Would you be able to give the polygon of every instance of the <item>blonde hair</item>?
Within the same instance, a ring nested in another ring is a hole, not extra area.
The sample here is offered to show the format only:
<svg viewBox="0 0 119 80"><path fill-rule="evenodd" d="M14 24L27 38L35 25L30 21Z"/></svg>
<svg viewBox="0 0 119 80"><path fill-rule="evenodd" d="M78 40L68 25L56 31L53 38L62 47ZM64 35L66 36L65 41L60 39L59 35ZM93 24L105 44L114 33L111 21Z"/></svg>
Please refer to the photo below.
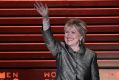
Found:
<svg viewBox="0 0 119 80"><path fill-rule="evenodd" d="M75 27L81 35L80 42L81 40L84 44L85 41L85 37L87 32L87 26L85 22L79 19L71 19L69 20L65 23L64 30L68 27Z"/></svg>

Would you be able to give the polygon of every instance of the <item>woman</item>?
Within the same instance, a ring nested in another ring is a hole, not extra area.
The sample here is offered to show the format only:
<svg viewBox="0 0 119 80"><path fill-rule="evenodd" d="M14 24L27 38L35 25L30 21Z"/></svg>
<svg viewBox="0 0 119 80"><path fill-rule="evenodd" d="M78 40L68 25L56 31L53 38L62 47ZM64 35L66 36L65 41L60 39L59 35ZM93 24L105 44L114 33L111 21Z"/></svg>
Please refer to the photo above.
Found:
<svg viewBox="0 0 119 80"><path fill-rule="evenodd" d="M97 62L97 58L95 52L85 47L85 43L84 45L85 39L85 35L87 31L85 22L81 21L83 20L76 19L72 19L66 22L65 26L64 27L64 33L65 31L64 38L65 42L59 42L54 39L52 34L51 31L50 26L50 22L48 16L48 8L46 4L44 5L41 3L36 2L34 5L37 11L43 18L43 34L44 40L48 48L51 52L56 58L57 72L56 80L99 80L99 74Z"/></svg>

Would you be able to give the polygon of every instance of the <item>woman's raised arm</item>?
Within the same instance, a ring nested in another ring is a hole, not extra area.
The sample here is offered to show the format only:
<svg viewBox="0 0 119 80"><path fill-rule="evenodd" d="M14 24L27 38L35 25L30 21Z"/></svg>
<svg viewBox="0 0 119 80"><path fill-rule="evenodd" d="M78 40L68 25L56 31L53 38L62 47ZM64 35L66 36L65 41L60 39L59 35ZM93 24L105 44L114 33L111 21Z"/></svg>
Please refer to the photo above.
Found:
<svg viewBox="0 0 119 80"><path fill-rule="evenodd" d="M43 17L43 29L45 32L48 28L49 30L50 24L48 14L48 8L46 4L44 5L40 2L35 2L34 7L35 7L37 12Z"/></svg>
<svg viewBox="0 0 119 80"><path fill-rule="evenodd" d="M36 2L34 5L37 11L43 18L43 32L42 30L44 41L46 44L48 48L54 56L58 55L56 54L59 53L61 49L60 50L60 46L59 42L55 41L55 38L54 40L53 36L51 32L50 23L48 15L48 8L46 4L44 5L40 2Z"/></svg>

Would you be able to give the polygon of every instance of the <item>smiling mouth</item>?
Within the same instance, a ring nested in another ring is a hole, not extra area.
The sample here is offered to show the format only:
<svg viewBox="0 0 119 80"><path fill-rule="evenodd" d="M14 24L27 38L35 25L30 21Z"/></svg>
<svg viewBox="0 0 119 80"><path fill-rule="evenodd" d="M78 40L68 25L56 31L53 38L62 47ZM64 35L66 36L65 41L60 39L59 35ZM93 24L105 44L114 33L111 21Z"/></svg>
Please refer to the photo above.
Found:
<svg viewBox="0 0 119 80"><path fill-rule="evenodd" d="M73 39L67 39L67 41L73 41Z"/></svg>

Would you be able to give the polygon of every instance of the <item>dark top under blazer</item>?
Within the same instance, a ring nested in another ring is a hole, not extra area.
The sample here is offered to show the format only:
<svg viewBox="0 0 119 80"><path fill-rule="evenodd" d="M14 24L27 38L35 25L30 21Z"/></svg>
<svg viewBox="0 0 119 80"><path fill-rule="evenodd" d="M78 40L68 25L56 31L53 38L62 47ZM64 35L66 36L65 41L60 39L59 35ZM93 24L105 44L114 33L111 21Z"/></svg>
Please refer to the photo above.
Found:
<svg viewBox="0 0 119 80"><path fill-rule="evenodd" d="M48 48L51 52L56 58L56 62L57 70L56 75L57 73L56 80L99 80L99 74L97 62L97 58L95 52L87 48L84 47L86 46L80 45L79 45L81 49L80 48L79 52L74 52L69 46L64 43L66 42L59 42L54 39L52 33L51 34L51 29L47 29L49 30L43 31L43 34L44 40Z"/></svg>

